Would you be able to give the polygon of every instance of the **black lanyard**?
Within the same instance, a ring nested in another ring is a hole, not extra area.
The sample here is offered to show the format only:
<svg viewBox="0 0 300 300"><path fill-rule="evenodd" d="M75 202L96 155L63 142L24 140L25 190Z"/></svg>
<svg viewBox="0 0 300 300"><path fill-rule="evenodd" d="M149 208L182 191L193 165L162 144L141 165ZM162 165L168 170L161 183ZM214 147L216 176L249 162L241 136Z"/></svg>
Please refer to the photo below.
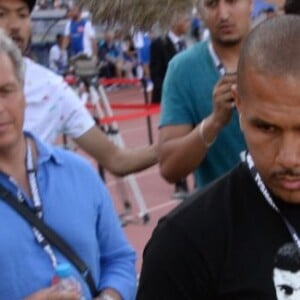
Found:
<svg viewBox="0 0 300 300"><path fill-rule="evenodd" d="M36 170L34 166L33 159L32 151L29 140L27 139L26 165L26 169L29 181L30 188L32 196L33 205L35 213L41 220L43 216L42 205L40 194L38 189L37 178ZM54 268L57 266L57 259L51 246L49 243L40 232L37 228L33 227L32 229L34 234L37 241L42 247L49 257ZM26 202L20 190L18 192L18 198L21 203Z"/></svg>
<svg viewBox="0 0 300 300"><path fill-rule="evenodd" d="M249 152L246 156L246 161L251 174L256 184L260 191L263 195L266 201L278 214L281 217L285 224L298 249L300 252L300 240L298 235L295 229L285 216L282 213L278 207L275 203L265 185L261 177L256 168L253 160Z"/></svg>

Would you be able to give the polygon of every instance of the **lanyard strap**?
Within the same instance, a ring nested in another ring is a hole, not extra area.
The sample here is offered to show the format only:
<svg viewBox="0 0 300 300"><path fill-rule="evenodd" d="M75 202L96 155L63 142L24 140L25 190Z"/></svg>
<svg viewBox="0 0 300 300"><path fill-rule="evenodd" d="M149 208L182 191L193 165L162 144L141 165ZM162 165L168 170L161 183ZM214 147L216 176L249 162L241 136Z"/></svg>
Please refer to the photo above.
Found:
<svg viewBox="0 0 300 300"><path fill-rule="evenodd" d="M32 150L29 142L27 139L26 165L26 169L29 181L30 189L32 194L32 198L35 211L35 212L39 218L43 217L42 205L39 192L36 177L36 170L34 166L33 159Z"/></svg>
<svg viewBox="0 0 300 300"><path fill-rule="evenodd" d="M34 166L33 159L32 151L29 140L27 139L26 165L26 167L32 198L34 208L34 212L38 218L42 219L43 215L42 204L38 188L36 174L36 170ZM57 266L57 259L51 246L40 231L35 227L32 228L34 234L37 241L42 247L49 257L54 268ZM23 196L22 198L21 193L18 193L18 197L20 202L25 202Z"/></svg>
<svg viewBox="0 0 300 300"><path fill-rule="evenodd" d="M211 41L209 41L208 44L208 49L212 59L217 69L221 76L224 76L226 72L225 68L223 64L217 54L214 49Z"/></svg>
<svg viewBox="0 0 300 300"><path fill-rule="evenodd" d="M30 224L34 227L38 229L47 239L54 246L75 266L85 280L89 286L92 294L95 298L99 293L93 279L91 272L88 267L85 263L60 236L59 234L46 224L25 204L20 202L18 198L10 192L0 183L0 199L10 206L12 208Z"/></svg>
<svg viewBox="0 0 300 300"><path fill-rule="evenodd" d="M250 154L251 153L247 153L246 158L246 162L247 164L251 174L257 186L264 197L266 201L278 214L282 219L285 224L299 251L300 251L300 240L298 235L295 229L285 216L282 213L274 201L267 189L261 177L256 168L253 160Z"/></svg>

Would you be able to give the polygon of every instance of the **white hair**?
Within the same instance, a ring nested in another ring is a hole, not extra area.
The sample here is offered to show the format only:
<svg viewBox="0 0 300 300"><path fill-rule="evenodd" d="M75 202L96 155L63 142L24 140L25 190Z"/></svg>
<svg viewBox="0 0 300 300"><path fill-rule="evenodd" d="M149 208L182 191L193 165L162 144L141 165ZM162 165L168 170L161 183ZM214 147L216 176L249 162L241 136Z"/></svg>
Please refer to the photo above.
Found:
<svg viewBox="0 0 300 300"><path fill-rule="evenodd" d="M9 55L8 56L13 64L15 73L17 77L20 82L24 82L24 64L22 54L20 50L10 37L7 36L5 32L1 29L0 30L0 53L5 53L3 54Z"/></svg>

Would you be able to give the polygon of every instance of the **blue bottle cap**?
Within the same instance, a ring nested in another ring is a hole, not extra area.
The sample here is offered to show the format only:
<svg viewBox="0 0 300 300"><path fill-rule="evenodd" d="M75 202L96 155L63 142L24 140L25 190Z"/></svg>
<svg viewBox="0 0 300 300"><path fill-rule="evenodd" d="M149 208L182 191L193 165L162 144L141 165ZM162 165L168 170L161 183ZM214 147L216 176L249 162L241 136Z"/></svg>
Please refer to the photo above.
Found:
<svg viewBox="0 0 300 300"><path fill-rule="evenodd" d="M55 269L56 275L60 278L62 278L69 277L71 274L72 273L71 266L69 263L63 263L58 265L57 265Z"/></svg>

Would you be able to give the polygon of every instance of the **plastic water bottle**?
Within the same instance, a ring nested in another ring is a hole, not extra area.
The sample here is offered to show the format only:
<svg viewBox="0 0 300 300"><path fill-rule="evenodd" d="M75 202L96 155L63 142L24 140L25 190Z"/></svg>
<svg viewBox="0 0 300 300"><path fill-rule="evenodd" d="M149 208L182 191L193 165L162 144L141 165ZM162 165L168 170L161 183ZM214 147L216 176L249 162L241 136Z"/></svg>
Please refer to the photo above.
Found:
<svg viewBox="0 0 300 300"><path fill-rule="evenodd" d="M59 289L67 291L74 291L74 290L80 293L82 292L80 283L78 282L76 278L72 276L72 269L70 264L68 263L62 263L57 266L55 270L56 275L56 279L58 286ZM85 296L81 295L80 300L85 300Z"/></svg>

